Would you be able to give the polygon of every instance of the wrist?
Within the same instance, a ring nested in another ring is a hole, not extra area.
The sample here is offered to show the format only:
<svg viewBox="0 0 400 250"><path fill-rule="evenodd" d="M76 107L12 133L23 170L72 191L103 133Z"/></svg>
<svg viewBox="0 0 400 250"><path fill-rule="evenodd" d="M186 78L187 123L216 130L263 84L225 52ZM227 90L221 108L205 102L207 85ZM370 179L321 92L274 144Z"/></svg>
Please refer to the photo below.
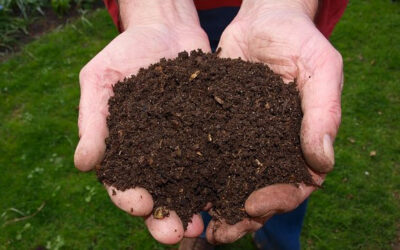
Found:
<svg viewBox="0 0 400 250"><path fill-rule="evenodd" d="M318 7L318 0L243 0L243 2L239 13L239 17L241 13L249 16L253 16L264 15L267 13L273 13L275 14L279 12L291 13L292 14L301 15L308 18L313 21L317 11Z"/></svg>
<svg viewBox="0 0 400 250"><path fill-rule="evenodd" d="M124 30L134 26L160 25L158 24L166 25L170 27L179 27L179 25L184 25L188 27L196 26L200 27L197 12L193 3L193 1L179 0L154 0L150 1L136 0L119 0L120 20Z"/></svg>

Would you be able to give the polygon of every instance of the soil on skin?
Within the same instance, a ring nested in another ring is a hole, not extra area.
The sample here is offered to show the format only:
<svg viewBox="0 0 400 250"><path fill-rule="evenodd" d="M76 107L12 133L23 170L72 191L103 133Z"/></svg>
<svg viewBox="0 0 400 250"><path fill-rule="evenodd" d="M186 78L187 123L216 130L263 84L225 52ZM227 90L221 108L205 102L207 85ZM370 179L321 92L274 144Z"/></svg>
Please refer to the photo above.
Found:
<svg viewBox="0 0 400 250"><path fill-rule="evenodd" d="M193 214L199 213L209 201L213 204L212 213L214 219L224 219L228 224L233 224L248 216L244 210L244 204L248 196L255 190L276 183L303 183L314 185L301 151L299 134L302 116L299 95L294 83L284 84L279 75L275 74L266 66L260 63L251 63L238 59L221 59L215 54L205 54L200 51L193 51L189 54L183 51L175 60L162 60L146 69L141 69L138 74L116 84L113 89L115 94L109 101L109 115L107 122L109 129L109 136L106 140L106 151L104 159L96 171L100 181L119 190L124 190L138 186L145 188L150 192L154 200L154 217L161 218L168 215L168 210L174 210L181 219L185 229Z"/></svg>

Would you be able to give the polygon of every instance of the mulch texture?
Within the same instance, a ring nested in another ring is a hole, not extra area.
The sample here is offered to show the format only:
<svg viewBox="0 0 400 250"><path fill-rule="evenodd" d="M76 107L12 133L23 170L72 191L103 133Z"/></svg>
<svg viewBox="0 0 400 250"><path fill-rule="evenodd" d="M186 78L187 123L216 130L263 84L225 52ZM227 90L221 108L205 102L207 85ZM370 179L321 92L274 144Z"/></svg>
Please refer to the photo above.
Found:
<svg viewBox="0 0 400 250"><path fill-rule="evenodd" d="M106 150L105 157L97 171L99 180L120 190L124 190L139 186L148 190L154 198L154 217L161 218L168 215L168 210L174 210L180 216L185 229L193 214L199 213L209 201L213 204L212 213L214 219L223 219L228 223L233 224L248 216L244 210L244 204L247 198L254 190L277 183L303 183L314 185L301 151L299 134L301 125L302 114L299 95L295 83L284 84L280 77L263 64L246 62L239 59L221 59L215 54L206 54L200 51L192 51L191 53L183 52L175 59L171 60L164 59L146 69L141 69L136 76L132 76L114 86L114 95L109 101L109 115L107 122L109 129L109 136L106 140Z"/></svg>

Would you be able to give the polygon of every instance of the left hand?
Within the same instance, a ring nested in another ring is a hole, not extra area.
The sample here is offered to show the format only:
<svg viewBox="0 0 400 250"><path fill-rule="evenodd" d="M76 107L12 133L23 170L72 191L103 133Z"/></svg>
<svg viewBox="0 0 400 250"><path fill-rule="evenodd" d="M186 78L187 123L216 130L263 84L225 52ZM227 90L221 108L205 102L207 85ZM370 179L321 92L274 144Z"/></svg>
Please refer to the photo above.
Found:
<svg viewBox="0 0 400 250"><path fill-rule="evenodd" d="M80 100L78 121L80 140L76 150L74 159L76 167L83 171L89 171L102 161L106 148L105 139L109 134L106 120L108 113L108 100L113 94L113 85L124 78L137 73L140 68L145 67L160 60L160 58L175 58L182 50L191 51L199 48L206 52L211 51L207 36L201 28L193 2L182 0L166 0L148 1L118 0L121 13L121 22L124 27L124 32L118 35L81 70L80 75L81 96ZM198 214L193 215L192 220L185 231L179 216L172 210L170 215L162 220L156 219L152 214L154 202L150 193L142 187L138 187L121 191L111 186L105 185L112 201L121 209L134 216L140 216L145 218L145 223L153 237L158 241L165 244L174 244L180 241L183 237L195 237L203 232L203 222Z"/></svg>
<svg viewBox="0 0 400 250"><path fill-rule="evenodd" d="M334 161L333 143L341 120L341 103L340 99L343 82L343 69L341 56L315 26L313 20L317 7L317 0L284 0L278 1L267 0L263 1L243 1L242 6L238 14L222 35L219 46L222 50L220 56L234 58L240 57L245 60L265 63L276 73L280 74L286 83L296 79L302 102L303 117L301 131L301 142L303 153L310 168L310 173L317 184L321 185L325 179L325 174L333 169ZM302 184L298 187L288 184L276 184L255 191L250 195L245 204L246 211L251 217L233 225L218 221L211 221L206 232L208 241L212 243L228 243L236 241L247 233L258 230L273 214L291 211L299 205L314 191L315 187Z"/></svg>

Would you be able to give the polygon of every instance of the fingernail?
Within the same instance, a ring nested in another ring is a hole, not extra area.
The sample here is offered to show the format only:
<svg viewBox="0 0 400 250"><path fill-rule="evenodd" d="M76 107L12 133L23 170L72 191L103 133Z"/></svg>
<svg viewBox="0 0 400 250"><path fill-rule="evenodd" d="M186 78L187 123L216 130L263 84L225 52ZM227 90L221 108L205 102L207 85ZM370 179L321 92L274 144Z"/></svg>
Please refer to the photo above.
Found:
<svg viewBox="0 0 400 250"><path fill-rule="evenodd" d="M334 164L334 151L331 136L327 134L325 134L323 140L323 145L324 153L326 157L329 161L329 167L332 168Z"/></svg>

